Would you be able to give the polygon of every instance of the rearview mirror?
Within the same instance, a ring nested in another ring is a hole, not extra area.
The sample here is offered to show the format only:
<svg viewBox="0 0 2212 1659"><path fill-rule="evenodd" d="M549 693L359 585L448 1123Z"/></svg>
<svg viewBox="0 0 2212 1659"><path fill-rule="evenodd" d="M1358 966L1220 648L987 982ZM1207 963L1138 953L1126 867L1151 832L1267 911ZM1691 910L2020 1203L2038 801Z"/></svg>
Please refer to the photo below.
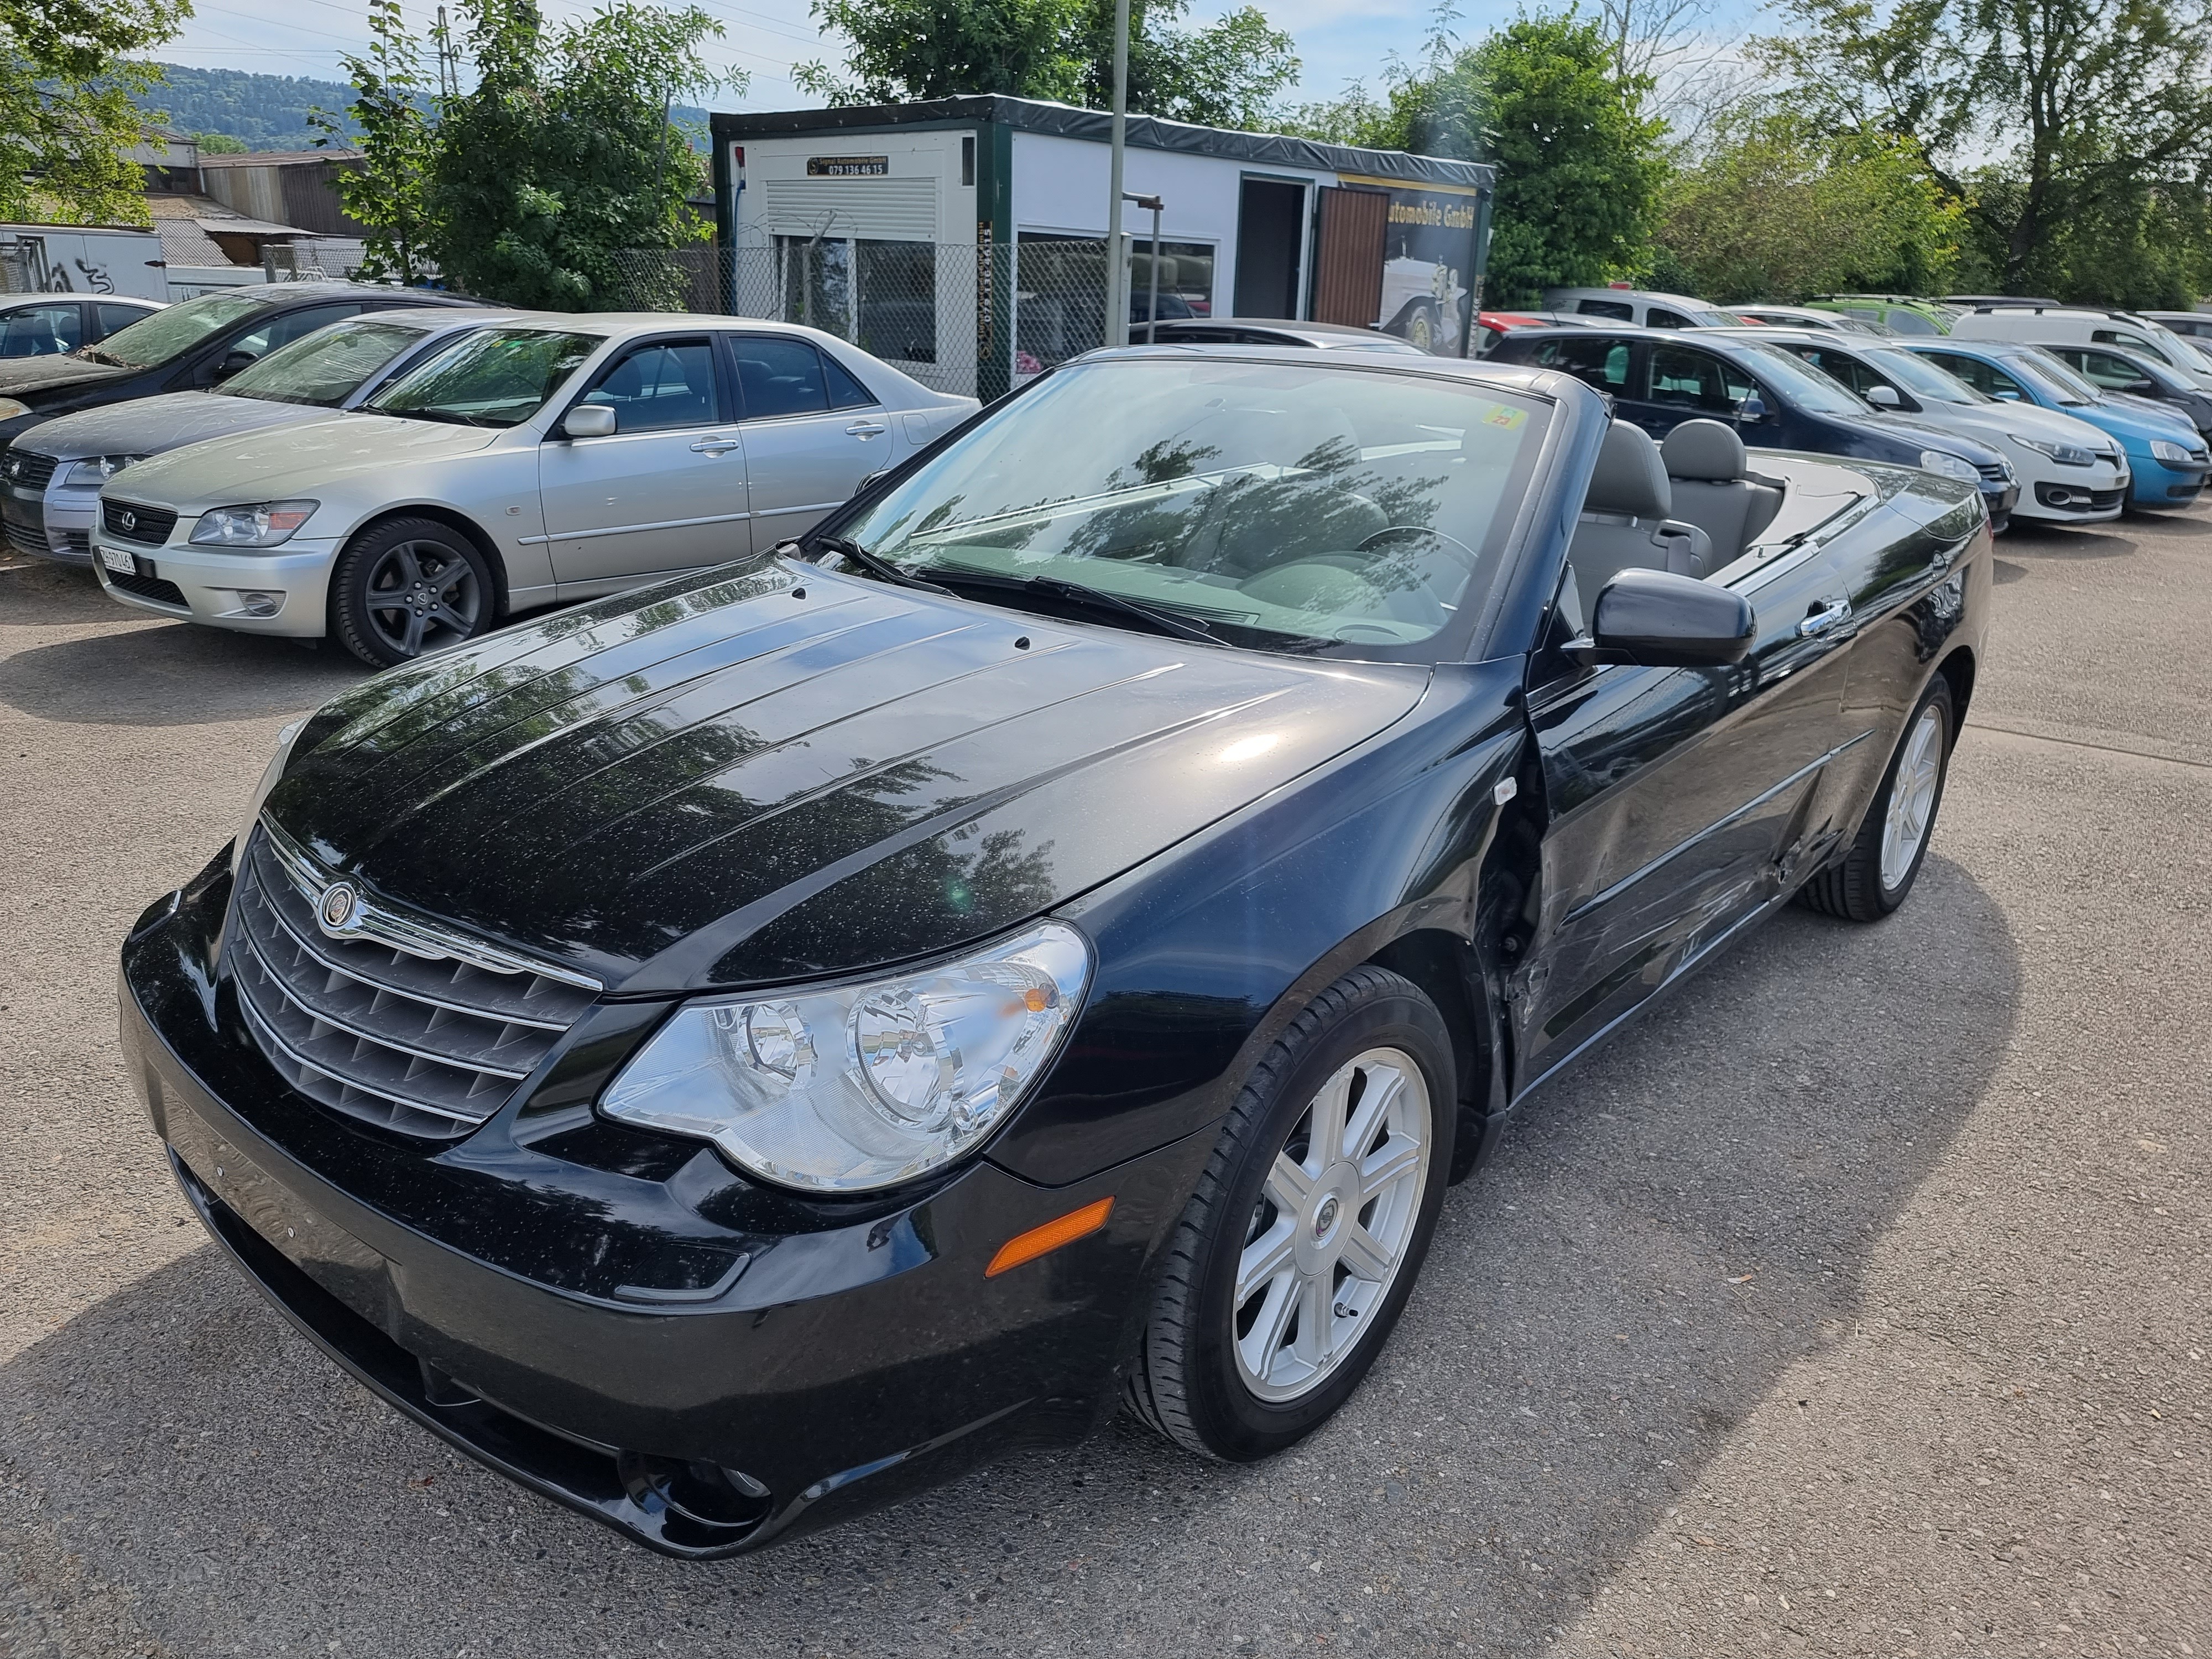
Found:
<svg viewBox="0 0 2212 1659"><path fill-rule="evenodd" d="M1593 635L1576 654L1590 662L1626 663L1648 666L1726 666L1739 662L1747 654L1757 634L1753 607L1741 593L1690 576L1634 567L1619 573L1600 591L1593 609Z"/></svg>
<svg viewBox="0 0 2212 1659"><path fill-rule="evenodd" d="M568 411L562 423L562 432L569 438L592 438L614 434L617 427L617 411L605 404L579 404Z"/></svg>
<svg viewBox="0 0 2212 1659"><path fill-rule="evenodd" d="M1903 408L1902 398L1895 389L1885 384L1877 384L1869 388L1864 395L1868 402L1880 410L1894 410Z"/></svg>

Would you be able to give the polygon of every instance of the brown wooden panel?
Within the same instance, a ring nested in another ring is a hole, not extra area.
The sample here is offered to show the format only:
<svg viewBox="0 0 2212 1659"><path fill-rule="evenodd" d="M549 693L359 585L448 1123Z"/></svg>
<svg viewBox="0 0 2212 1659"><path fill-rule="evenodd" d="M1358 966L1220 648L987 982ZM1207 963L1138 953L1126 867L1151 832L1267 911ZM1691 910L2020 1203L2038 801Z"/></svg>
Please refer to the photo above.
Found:
<svg viewBox="0 0 2212 1659"><path fill-rule="evenodd" d="M1321 190L1312 320L1364 327L1379 322L1389 197L1381 191L1344 187L1326 187Z"/></svg>

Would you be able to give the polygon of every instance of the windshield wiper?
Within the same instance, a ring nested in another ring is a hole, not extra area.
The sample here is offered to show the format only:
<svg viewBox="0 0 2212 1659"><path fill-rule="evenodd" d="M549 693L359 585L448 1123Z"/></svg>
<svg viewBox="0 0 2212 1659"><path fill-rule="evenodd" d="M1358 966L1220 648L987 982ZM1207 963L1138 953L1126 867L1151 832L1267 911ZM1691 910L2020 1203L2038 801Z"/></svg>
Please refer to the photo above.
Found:
<svg viewBox="0 0 2212 1659"><path fill-rule="evenodd" d="M103 351L95 347L88 346L80 349L75 355L85 360L107 366L127 368L137 366L110 353Z"/></svg>
<svg viewBox="0 0 2212 1659"><path fill-rule="evenodd" d="M906 586L951 597L951 591L940 584L916 576L845 538L822 535L812 538L813 548L837 555L844 562L878 580L895 585ZM787 547L796 553L802 551L801 544L796 539L781 544L777 551Z"/></svg>
<svg viewBox="0 0 2212 1659"><path fill-rule="evenodd" d="M1051 595L1066 604L1138 623L1149 631L1200 642L1221 643L1220 637L1203 623L1085 584L1055 576L1018 576L963 570L939 571L949 582L1011 592L1039 592Z"/></svg>

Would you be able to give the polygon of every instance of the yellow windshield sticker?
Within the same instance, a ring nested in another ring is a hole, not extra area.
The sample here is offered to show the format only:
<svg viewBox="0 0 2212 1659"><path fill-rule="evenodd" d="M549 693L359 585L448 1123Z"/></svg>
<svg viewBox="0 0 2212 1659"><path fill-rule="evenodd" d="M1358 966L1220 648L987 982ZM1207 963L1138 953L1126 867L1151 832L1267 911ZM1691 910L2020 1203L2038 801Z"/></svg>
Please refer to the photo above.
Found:
<svg viewBox="0 0 2212 1659"><path fill-rule="evenodd" d="M1505 405L1488 404L1482 417L1485 424L1507 430L1517 429L1526 420L1526 411L1522 409Z"/></svg>

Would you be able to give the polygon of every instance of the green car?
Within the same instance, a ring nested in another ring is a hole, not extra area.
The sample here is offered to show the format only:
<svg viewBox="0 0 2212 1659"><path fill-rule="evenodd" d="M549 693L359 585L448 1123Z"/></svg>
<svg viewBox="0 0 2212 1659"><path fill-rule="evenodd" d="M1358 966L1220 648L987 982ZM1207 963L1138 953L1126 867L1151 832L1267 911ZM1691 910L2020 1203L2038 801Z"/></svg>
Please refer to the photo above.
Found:
<svg viewBox="0 0 2212 1659"><path fill-rule="evenodd" d="M1952 310L1935 301L1902 295L1846 294L1816 296L1804 302L1808 308L1832 311L1887 328L1892 333L1902 336L1944 336L1951 331Z"/></svg>

